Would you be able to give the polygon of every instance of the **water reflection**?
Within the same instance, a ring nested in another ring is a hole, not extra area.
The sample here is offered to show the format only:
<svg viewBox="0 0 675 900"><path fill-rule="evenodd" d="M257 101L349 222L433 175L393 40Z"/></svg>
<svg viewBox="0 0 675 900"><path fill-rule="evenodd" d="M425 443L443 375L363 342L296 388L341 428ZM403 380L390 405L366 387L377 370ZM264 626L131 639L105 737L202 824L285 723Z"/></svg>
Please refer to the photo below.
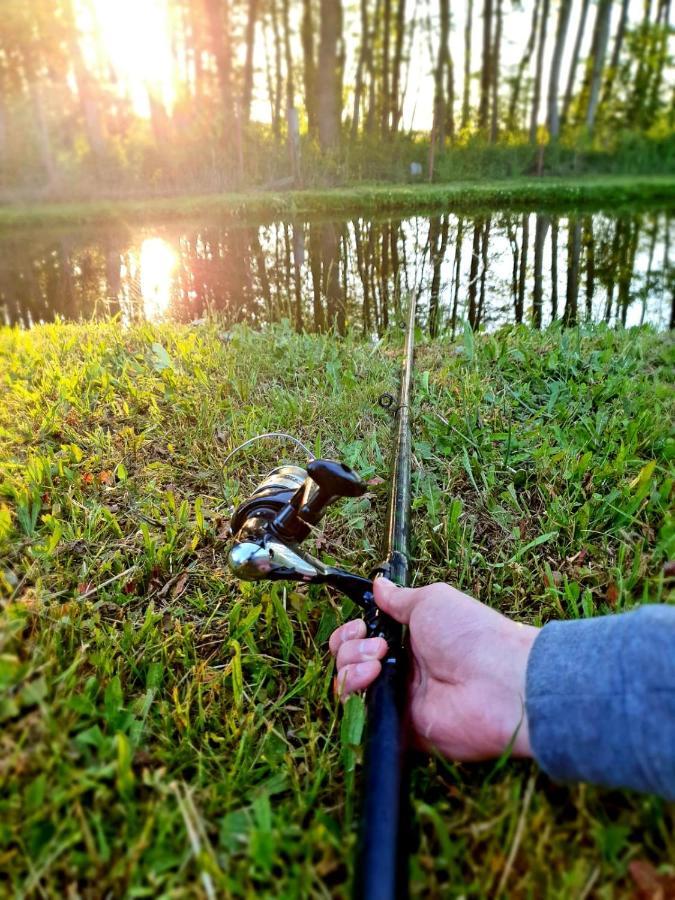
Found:
<svg viewBox="0 0 675 900"><path fill-rule="evenodd" d="M398 220L354 219L340 222L288 221L257 227L237 227L214 222L130 231L108 229L56 237L35 233L0 239L0 319L25 326L59 317L74 319L120 314L124 321L168 318L189 322L215 313L229 321L247 321L255 325L284 318L307 330L355 328L374 335L399 316L403 296L415 295L430 334L457 329L461 321L490 329L506 322L526 322L538 328L559 317L568 325L587 319L634 324L647 321L663 329L675 325L675 279L669 257L673 236L673 218L666 210L613 216L601 214L575 216L497 213L475 219L448 214L432 217L417 216Z"/></svg>
<svg viewBox="0 0 675 900"><path fill-rule="evenodd" d="M177 255L165 240L156 237L146 239L142 242L140 252L140 290L143 303L143 313L145 318L150 321L161 320L168 313L171 303L174 274L178 261Z"/></svg>

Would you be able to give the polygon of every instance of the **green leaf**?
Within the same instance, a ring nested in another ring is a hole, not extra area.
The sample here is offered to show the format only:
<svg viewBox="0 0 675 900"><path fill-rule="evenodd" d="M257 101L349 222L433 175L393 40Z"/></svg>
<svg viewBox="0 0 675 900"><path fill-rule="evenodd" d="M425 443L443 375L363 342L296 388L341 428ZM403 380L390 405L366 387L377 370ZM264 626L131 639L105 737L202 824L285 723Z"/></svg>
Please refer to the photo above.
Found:
<svg viewBox="0 0 675 900"><path fill-rule="evenodd" d="M152 344L153 359L151 364L156 371L161 372L172 367L172 360L165 348L159 343L156 342Z"/></svg>
<svg viewBox="0 0 675 900"><path fill-rule="evenodd" d="M117 733L116 737L117 755L117 785L121 794L128 794L132 790L135 778L132 769L132 760L133 754L130 742L126 735L122 733Z"/></svg>
<svg viewBox="0 0 675 900"><path fill-rule="evenodd" d="M233 651L233 657L231 663L231 680L234 703L237 708L240 708L243 702L243 675L241 659L241 647L238 641L234 639L230 641L230 645Z"/></svg>
<svg viewBox="0 0 675 900"><path fill-rule="evenodd" d="M356 764L356 750L361 742L365 721L365 703L360 695L352 694L345 704L344 713L341 725L341 733L342 755L344 767L347 772L353 771Z"/></svg>
<svg viewBox="0 0 675 900"><path fill-rule="evenodd" d="M553 539L558 535L558 531L553 531L541 535L536 538L521 548L508 560L507 565L517 561L530 550Z"/></svg>

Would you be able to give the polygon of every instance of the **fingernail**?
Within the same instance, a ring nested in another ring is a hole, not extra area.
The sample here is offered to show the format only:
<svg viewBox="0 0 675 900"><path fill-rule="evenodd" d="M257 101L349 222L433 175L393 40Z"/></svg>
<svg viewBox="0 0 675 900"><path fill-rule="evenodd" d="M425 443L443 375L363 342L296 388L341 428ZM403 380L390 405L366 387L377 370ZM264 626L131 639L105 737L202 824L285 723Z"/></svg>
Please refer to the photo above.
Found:
<svg viewBox="0 0 675 900"><path fill-rule="evenodd" d="M380 646L379 639L370 638L361 641L359 645L359 651L364 657L375 658L379 655Z"/></svg>
<svg viewBox="0 0 675 900"><path fill-rule="evenodd" d="M383 584L389 587L397 587L397 585L389 579L384 576L381 576L376 579L377 581L378 582Z"/></svg>

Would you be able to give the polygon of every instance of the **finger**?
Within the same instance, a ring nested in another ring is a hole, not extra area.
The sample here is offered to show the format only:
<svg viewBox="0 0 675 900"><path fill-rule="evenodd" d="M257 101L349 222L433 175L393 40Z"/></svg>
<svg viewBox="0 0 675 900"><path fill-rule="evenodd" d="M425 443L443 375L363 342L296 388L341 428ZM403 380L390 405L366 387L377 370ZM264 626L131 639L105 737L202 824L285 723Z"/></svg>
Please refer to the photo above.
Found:
<svg viewBox="0 0 675 900"><path fill-rule="evenodd" d="M366 689L379 675L381 668L381 663L377 660L373 660L347 665L339 671L336 680L336 693L343 701L352 693Z"/></svg>
<svg viewBox="0 0 675 900"><path fill-rule="evenodd" d="M367 630L364 620L354 620L346 623L332 632L329 641L329 647L332 654L336 655L342 643L346 641L365 637Z"/></svg>
<svg viewBox="0 0 675 900"><path fill-rule="evenodd" d="M345 666L351 664L374 659L381 659L387 652L388 647L386 639L380 638L371 638L360 640L349 640L344 642L339 648L337 654L337 665L339 670Z"/></svg>
<svg viewBox="0 0 675 900"><path fill-rule="evenodd" d="M374 580L374 595L377 606L397 621L404 624L408 624L415 605L424 597L425 588L408 588L400 587L382 576Z"/></svg>

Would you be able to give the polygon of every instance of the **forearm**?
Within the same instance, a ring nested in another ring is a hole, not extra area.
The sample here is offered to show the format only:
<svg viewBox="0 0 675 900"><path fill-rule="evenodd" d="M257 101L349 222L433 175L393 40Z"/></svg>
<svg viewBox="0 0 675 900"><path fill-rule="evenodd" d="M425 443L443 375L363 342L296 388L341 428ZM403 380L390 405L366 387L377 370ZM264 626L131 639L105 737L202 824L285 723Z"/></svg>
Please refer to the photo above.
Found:
<svg viewBox="0 0 675 900"><path fill-rule="evenodd" d="M655 793L675 800L675 606L645 606L633 612L593 619L549 623L541 630L532 648L527 665L526 704L530 742L534 756L545 771L554 779L582 781Z"/></svg>

